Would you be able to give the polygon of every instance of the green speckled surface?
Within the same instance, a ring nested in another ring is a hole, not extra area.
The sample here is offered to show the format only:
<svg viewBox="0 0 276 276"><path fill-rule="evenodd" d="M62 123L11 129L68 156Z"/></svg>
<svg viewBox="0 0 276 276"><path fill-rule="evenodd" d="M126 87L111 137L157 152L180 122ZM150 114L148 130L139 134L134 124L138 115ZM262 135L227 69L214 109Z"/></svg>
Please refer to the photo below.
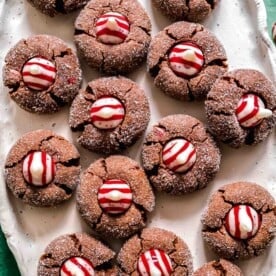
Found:
<svg viewBox="0 0 276 276"><path fill-rule="evenodd" d="M276 22L276 0L264 0L267 10L268 18L267 23L268 21L268 31L271 37L271 31L273 23Z"/></svg>
<svg viewBox="0 0 276 276"><path fill-rule="evenodd" d="M1 230L0 232L0 276L17 276L21 274L18 271L16 263L10 251L9 250L3 234ZM272 25L276 20L276 0L264 0L265 3L267 8L268 18L268 31L271 36L271 31Z"/></svg>

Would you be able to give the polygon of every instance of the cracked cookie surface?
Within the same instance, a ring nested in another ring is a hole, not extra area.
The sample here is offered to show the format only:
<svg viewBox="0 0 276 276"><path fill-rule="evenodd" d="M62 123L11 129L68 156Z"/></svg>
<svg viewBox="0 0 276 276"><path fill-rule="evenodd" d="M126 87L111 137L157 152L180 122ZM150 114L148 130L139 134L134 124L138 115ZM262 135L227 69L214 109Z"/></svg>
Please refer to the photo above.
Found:
<svg viewBox="0 0 276 276"><path fill-rule="evenodd" d="M177 22L167 27L156 35L151 42L147 59L147 68L149 72L154 78L154 84L166 94L177 99L186 101L191 100L200 100L205 99L215 80L226 72L228 67L226 54L222 45L214 35L202 25L188 22ZM171 68L169 62L169 53L172 47L181 42L190 42L196 44L202 51L204 58L204 63L200 72L194 76L188 79L186 79L175 74Z"/></svg>
<svg viewBox="0 0 276 276"><path fill-rule="evenodd" d="M276 206L274 198L269 193L269 192L259 185L249 182L236 182L222 187L216 192L212 196L207 207L202 217L202 222L203 226L202 233L203 238L210 247L213 250L220 256L227 259L247 259L262 254L264 251L270 244L274 238L276 226ZM259 229L253 237L246 239L238 239L231 236L226 229L225 222L226 216L232 207L241 204L248 205L255 209L260 216L261 214L261 224Z"/></svg>
<svg viewBox="0 0 276 276"><path fill-rule="evenodd" d="M65 261L72 257L81 257L86 259L92 264L95 271L95 275L104 276L113 276L118 275L118 269L113 263L115 253L101 242L92 237L87 234L83 233L75 233L73 234L63 235L57 238L50 243L46 248L43 254L40 258L38 266L38 276L60 276L60 270L62 266Z"/></svg>
<svg viewBox="0 0 276 276"><path fill-rule="evenodd" d="M139 166L137 162L125 156L114 155L106 158L107 159L102 158L91 164L81 175L81 182L77 189L77 206L81 215L91 228L104 236L118 238L125 238L135 233L139 230L145 227L147 212L151 212L154 208L155 200L151 187L144 172ZM120 179L127 182L132 192L132 203L128 209L123 214L115 215L111 215L103 211L98 200L98 193L99 189L103 184L105 180L109 180L111 179Z"/></svg>
<svg viewBox="0 0 276 276"><path fill-rule="evenodd" d="M22 199L24 203L40 207L45 207L59 204L69 199L79 182L80 169L79 160L80 156L75 146L65 139L49 130L35 130L37 131L30 132L22 136L11 149L6 159L5 166L5 174L6 184L16 198ZM25 179L23 173L23 163L28 154L36 151L41 151L45 152L51 156L55 163L55 175L52 181L45 186L39 187L28 183Z"/></svg>
<svg viewBox="0 0 276 276"><path fill-rule="evenodd" d="M48 35L35 35L25 39L20 40L7 54L5 58L5 65L3 71L3 77L4 85L8 87L10 96L20 107L30 112L39 113L51 113L59 111L61 107L73 100L79 89L81 81L81 71L78 60L73 50L66 45L62 40L56 37ZM39 91L31 89L24 83L22 75L22 70L27 61L35 57L42 57L52 62L55 66L56 70L55 82L46 89Z"/></svg>
<svg viewBox="0 0 276 276"><path fill-rule="evenodd" d="M81 90L74 100L71 107L70 112L69 124L72 130L81 131L78 141L82 146L92 151L107 154L121 151L135 143L138 138L143 134L148 124L150 117L150 113L148 100L143 91L135 82L123 77L105 77L89 82L86 90ZM123 121L113 129L99 129L92 123L91 116L91 109L94 102L104 97L113 97L119 100L124 106L125 113Z"/></svg>
<svg viewBox="0 0 276 276"><path fill-rule="evenodd" d="M125 242L119 253L117 258L121 274L119 275L127 275L136 276L140 275L137 270L138 260L140 255L145 252L151 249L155 249L164 251L169 257L172 265L173 270L170 275L175 276L179 275L183 276L187 276L192 275L193 266L192 265L192 259L191 254L187 245L180 237L176 236L173 232L158 228L145 228L141 233L135 235Z"/></svg>
<svg viewBox="0 0 276 276"><path fill-rule="evenodd" d="M217 5L218 0L191 0L187 1L179 0L152 0L156 7L160 9L164 15L168 16L171 20L176 21L180 21L182 20L194 22L199 22L203 20L208 17L208 16Z"/></svg>
<svg viewBox="0 0 276 276"><path fill-rule="evenodd" d="M217 80L208 94L205 103L205 108L210 131L220 140L235 148L238 148L245 144L248 145L253 145L262 142L272 132L276 122L276 93L275 88L270 80L265 77L261 72L251 69L238 69L226 73ZM262 98L266 108L270 109L273 113L271 117L263 119L260 124L250 128L245 128L240 125L236 116L236 111L239 101L243 96L250 93Z"/></svg>
<svg viewBox="0 0 276 276"><path fill-rule="evenodd" d="M244 275L239 267L232 263L228 261L223 259L219 259L219 260L212 261L205 264L194 272L192 276L219 276L223 275L232 276L242 276Z"/></svg>
<svg viewBox="0 0 276 276"><path fill-rule="evenodd" d="M151 38L150 36L151 26L150 20L146 12L142 7L137 0L96 0L94 1L90 1L80 13L75 22L75 42L80 53L91 67L108 74L125 74L137 68L146 58L148 48ZM127 17L130 25L129 33L124 42L116 45L105 44L99 41L96 36L96 23L100 16L109 12L117 12Z"/></svg>
<svg viewBox="0 0 276 276"><path fill-rule="evenodd" d="M88 1L89 0L28 0L32 5L43 13L49 15L49 16L53 16L59 13L65 14L71 12L84 6Z"/></svg>
<svg viewBox="0 0 276 276"><path fill-rule="evenodd" d="M207 133L205 128L201 122L195 118L188 115L179 114L177 115L170 115L160 120L147 135L142 150L142 158L143 166L152 184L157 190L176 195L192 192L205 187L215 175L219 169L220 161L220 152L211 136ZM183 138L192 143L196 151L196 160L193 166L187 171L183 173L176 173L166 167L162 158L162 151L166 143L176 138Z"/></svg>

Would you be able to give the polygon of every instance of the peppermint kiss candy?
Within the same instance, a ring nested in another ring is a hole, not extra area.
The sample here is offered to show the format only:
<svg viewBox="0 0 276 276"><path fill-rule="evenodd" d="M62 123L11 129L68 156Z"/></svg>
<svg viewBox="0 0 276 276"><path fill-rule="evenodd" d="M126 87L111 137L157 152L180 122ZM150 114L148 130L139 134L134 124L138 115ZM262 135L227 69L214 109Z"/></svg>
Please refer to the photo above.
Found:
<svg viewBox="0 0 276 276"><path fill-rule="evenodd" d="M38 152L33 152L27 155L23 162L23 175L25 180L29 183L37 186L41 186L45 185L49 183L54 179L56 167L55 168L55 163L53 159L50 155L45 152L37 151Z"/></svg>
<svg viewBox="0 0 276 276"><path fill-rule="evenodd" d="M104 43L109 44L117 44L121 43L125 40L129 33L130 26L127 17L119 13L115 12L108 12L103 15L97 20L96 25L96 35L98 39L99 40Z"/></svg>
<svg viewBox="0 0 276 276"><path fill-rule="evenodd" d="M84 258L80 257L71 257L62 264L60 271L60 276L94 276L95 274L95 272L92 263L88 260Z"/></svg>
<svg viewBox="0 0 276 276"><path fill-rule="evenodd" d="M204 61L204 57L202 52L199 47L195 44L190 42L184 42L178 44L172 48L171 52L169 54L169 63L173 71L178 75L184 78L189 78L195 75L201 71Z"/></svg>
<svg viewBox="0 0 276 276"><path fill-rule="evenodd" d="M26 86L31 89L36 90L45 90L47 89L54 83L56 75L56 69L54 64L48 60L42 57L34 57L27 61L24 65L22 71L23 80Z"/></svg>
<svg viewBox="0 0 276 276"><path fill-rule="evenodd" d="M106 180L103 184L99 189L98 194L98 200L101 207L106 213L113 214L120 214L126 211L130 206L132 202L132 193L130 188L128 184L123 180L117 179L114 179L110 180Z"/></svg>
<svg viewBox="0 0 276 276"><path fill-rule="evenodd" d="M196 151L194 147L191 143L184 139L174 139L167 143L163 149L162 154L163 161L166 166L172 171L181 173L186 171L192 167L196 160Z"/></svg>
<svg viewBox="0 0 276 276"><path fill-rule="evenodd" d="M125 114L125 112L123 104L117 99L113 97L104 97L95 101L92 106L91 111L91 116L92 122L94 126L100 129L111 129L115 128L123 121Z"/></svg>
<svg viewBox="0 0 276 276"><path fill-rule="evenodd" d="M245 94L240 100L237 107L236 111L236 115L239 122L241 126L246 127L253 127L261 123L262 119L267 118L272 116L272 111L268 109L266 109L264 103L261 99L261 98L253 94Z"/></svg>
<svg viewBox="0 0 276 276"><path fill-rule="evenodd" d="M225 227L229 234L235 238L242 239L247 239L255 235L259 228L261 223L261 219L259 214L251 207L247 205L239 205L232 208L227 215L225 221Z"/></svg>
<svg viewBox="0 0 276 276"><path fill-rule="evenodd" d="M164 251L155 249L152 249L147 251L140 255L137 266L137 269L140 275L145 276L170 276L173 270L172 265L170 258Z"/></svg>

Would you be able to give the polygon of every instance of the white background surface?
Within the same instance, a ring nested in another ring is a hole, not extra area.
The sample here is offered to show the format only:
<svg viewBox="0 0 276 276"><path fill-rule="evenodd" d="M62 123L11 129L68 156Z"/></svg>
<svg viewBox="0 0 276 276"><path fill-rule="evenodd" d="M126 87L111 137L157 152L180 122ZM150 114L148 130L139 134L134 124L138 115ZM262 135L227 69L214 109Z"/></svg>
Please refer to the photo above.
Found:
<svg viewBox="0 0 276 276"><path fill-rule="evenodd" d="M37 261L48 243L59 235L79 231L90 231L80 218L76 210L74 197L68 202L58 207L45 209L30 207L15 199L6 189L3 177L3 170L5 158L10 148L21 135L29 131L41 128L47 128L52 130L72 141L76 141L77 134L71 132L68 125L68 109L66 108L57 114L51 115L41 115L31 114L20 109L9 97L7 88L2 87L1 82L0 103L0 125L1 129L0 142L0 165L1 169L0 188L0 221L9 245L15 256L23 276L36 276ZM266 187L275 197L276 193L276 172L275 168L276 158L276 134L275 130L268 140L255 147L243 147L237 151L221 144L222 156L221 168L214 181L210 183L206 189L184 196L176 197L160 194L156 196L156 208L149 218L149 225L162 227L173 231L184 239L191 250L195 269L216 256L205 247L200 234L201 228L200 217L211 193L221 185L241 180L254 181ZM267 41L265 44L258 31L264 25L265 19L262 14L264 10L262 2L259 6L258 14L254 0L223 0L212 15L204 24L215 33L225 47L229 60L230 69L239 68L252 68L260 70L272 79L275 75L272 63L273 53L267 49ZM1 41L0 54L0 66L2 67L4 57L11 46L21 39L33 34L45 33L55 35L60 37L73 47L73 23L78 13L50 18L37 11L25 1L19 0L0 1L0 37ZM149 128L160 118L169 114L186 113L196 117L205 122L203 103L183 103L165 96L162 92L154 88L152 79L146 72L145 65L128 77L140 84L149 98L152 115ZM239 263L245 275L259 276L276 275L276 242L264 255L248 261L244 261ZM154 8L149 0L139 0L149 13L153 27L153 35L171 23ZM84 169L99 156L78 147L81 154L81 162ZM137 144L124 153L140 162L140 150L142 138ZM83 88L87 81L99 76L96 72L82 64L84 80ZM261 25L257 25L257 18L261 19Z"/></svg>

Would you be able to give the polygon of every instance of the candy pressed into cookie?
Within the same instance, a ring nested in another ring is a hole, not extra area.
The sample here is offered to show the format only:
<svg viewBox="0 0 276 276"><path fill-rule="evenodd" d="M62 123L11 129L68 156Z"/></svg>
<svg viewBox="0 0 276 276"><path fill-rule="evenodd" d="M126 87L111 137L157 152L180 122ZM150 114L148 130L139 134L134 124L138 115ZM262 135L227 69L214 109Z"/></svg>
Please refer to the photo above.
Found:
<svg viewBox="0 0 276 276"><path fill-rule="evenodd" d="M80 53L91 67L108 74L125 74L135 69L145 60L151 38L150 36L151 26L150 20L146 12L137 0L127 0L123 1L113 0L94 0L89 2L86 6L80 13L75 22L75 42Z"/></svg>
<svg viewBox="0 0 276 276"><path fill-rule="evenodd" d="M222 275L233 276L242 276L244 275L238 266L228 261L223 259L219 259L219 260L212 261L205 264L194 272L192 276L218 276Z"/></svg>
<svg viewBox="0 0 276 276"><path fill-rule="evenodd" d="M147 213L152 211L154 207L155 201L154 195L151 187L144 172L134 160L124 156L115 155L105 158L101 158L93 163L82 173L81 182L77 190L77 206L80 214L92 229L106 237L121 238L125 238L135 233L145 227Z"/></svg>
<svg viewBox="0 0 276 276"><path fill-rule="evenodd" d="M74 233L60 236L51 242L46 248L39 260L37 276L72 276L76 275L85 276L92 276L96 275L109 276L114 276L118 275L118 268L113 264L114 260L115 252L114 252L98 240L84 233Z"/></svg>
<svg viewBox="0 0 276 276"><path fill-rule="evenodd" d="M228 67L226 54L222 45L216 37L202 25L181 21L173 24L167 27L156 35L151 42L147 59L147 69L154 78L154 84L169 96L182 100L198 100L205 99L208 92L217 78L226 72Z"/></svg>
<svg viewBox="0 0 276 276"><path fill-rule="evenodd" d="M36 130L23 135L15 144L11 149L7 157L5 164L5 177L7 186L16 197L31 205L42 207L53 206L69 199L79 182L80 169L79 160L80 156L75 146L65 139L49 130Z"/></svg>
<svg viewBox="0 0 276 276"><path fill-rule="evenodd" d="M39 113L51 113L56 112L64 105L71 102L78 92L81 81L81 71L78 60L73 50L66 45L64 41L56 37L48 35L35 35L25 39L20 40L7 54L5 58L5 63L3 71L3 77L4 85L8 87L10 96L20 107L30 112Z"/></svg>
<svg viewBox="0 0 276 276"><path fill-rule="evenodd" d="M203 238L210 247L213 250L220 256L227 259L245 259L260 255L269 246L275 235L276 223L276 205L275 200L269 192L262 187L254 183L248 182L237 182L235 183L226 185L222 187L216 192L212 196L206 209L202 217L203 228L202 232Z"/></svg>
<svg viewBox="0 0 276 276"><path fill-rule="evenodd" d="M217 5L218 0L192 0L188 1L178 0L152 0L156 7L160 9L164 15L168 16L171 20L175 21L188 20L186 21L198 22L203 20L208 17L208 16Z"/></svg>
<svg viewBox="0 0 276 276"><path fill-rule="evenodd" d="M85 90L81 90L74 100L71 107L70 113L69 124L72 130L81 132L78 141L82 146L92 151L107 154L121 151L135 143L138 138L143 134L148 124L150 117L150 113L148 100L143 91L135 82L123 77L105 77L89 82Z"/></svg>
<svg viewBox="0 0 276 276"><path fill-rule="evenodd" d="M135 235L125 242L118 255L118 262L120 270L120 275L124 276L129 275L133 276L140 275L148 276L157 275L178 275L185 276L192 275L193 268L192 265L192 257L188 247L183 240L172 232L158 228L145 228L139 235Z"/></svg>
<svg viewBox="0 0 276 276"><path fill-rule="evenodd" d="M60 13L63 14L69 13L82 7L89 1L87 0L28 0L32 5L43 13L49 15L49 16L53 16Z"/></svg>
<svg viewBox="0 0 276 276"><path fill-rule="evenodd" d="M266 139L273 130L276 123L276 91L271 81L264 76L261 72L251 69L238 69L227 73L218 79L213 86L207 97L205 104L207 119L210 131L220 140L236 148L240 147L245 144L250 145L259 143Z"/></svg>
<svg viewBox="0 0 276 276"><path fill-rule="evenodd" d="M192 192L205 187L215 175L219 169L220 161L220 152L214 141L201 122L195 118L188 115L180 114L176 115L170 115L160 120L147 135L142 150L142 158L143 166L152 184L157 190L176 195Z"/></svg>

